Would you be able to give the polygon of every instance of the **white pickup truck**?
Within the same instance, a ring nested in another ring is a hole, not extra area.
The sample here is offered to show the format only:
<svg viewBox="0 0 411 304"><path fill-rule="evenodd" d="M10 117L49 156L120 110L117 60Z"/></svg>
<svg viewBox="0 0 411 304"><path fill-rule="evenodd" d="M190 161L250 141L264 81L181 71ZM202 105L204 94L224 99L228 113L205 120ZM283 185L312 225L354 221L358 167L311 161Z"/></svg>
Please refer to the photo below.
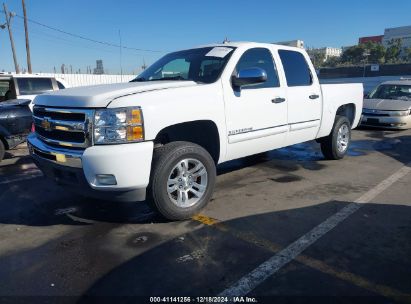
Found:
<svg viewBox="0 0 411 304"><path fill-rule="evenodd" d="M361 84L338 84L320 85L308 56L304 50L280 45L243 42L209 45L171 53L161 58L129 83L73 88L36 96L33 117L36 131L28 137L29 150L39 168L48 176L73 191L79 191L83 194L105 199L135 201L148 200L166 218L176 220L188 218L205 206L211 197L216 179L216 165L231 160L315 139L321 144L321 149L326 159L340 159L345 155L350 144L351 130L358 125L362 109L363 89Z"/></svg>

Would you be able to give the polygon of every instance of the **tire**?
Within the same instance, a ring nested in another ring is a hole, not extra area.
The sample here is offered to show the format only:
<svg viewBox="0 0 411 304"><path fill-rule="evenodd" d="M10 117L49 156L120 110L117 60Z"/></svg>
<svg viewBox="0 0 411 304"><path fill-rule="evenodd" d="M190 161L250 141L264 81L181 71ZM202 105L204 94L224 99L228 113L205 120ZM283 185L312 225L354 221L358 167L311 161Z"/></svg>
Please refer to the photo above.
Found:
<svg viewBox="0 0 411 304"><path fill-rule="evenodd" d="M337 115L330 136L326 137L320 141L321 145L321 150L325 158L329 160L335 160L342 159L346 154L349 148L351 140L351 125L349 120L344 116L339 116Z"/></svg>
<svg viewBox="0 0 411 304"><path fill-rule="evenodd" d="M1 139L0 137L0 163L3 159L5 154L5 146L2 140Z"/></svg>
<svg viewBox="0 0 411 304"><path fill-rule="evenodd" d="M148 190L148 197L151 204L164 218L171 220L181 220L190 218L201 210L209 201L213 193L216 177L216 167L214 161L208 152L200 146L192 143L179 141L167 144L154 150L150 184Z"/></svg>

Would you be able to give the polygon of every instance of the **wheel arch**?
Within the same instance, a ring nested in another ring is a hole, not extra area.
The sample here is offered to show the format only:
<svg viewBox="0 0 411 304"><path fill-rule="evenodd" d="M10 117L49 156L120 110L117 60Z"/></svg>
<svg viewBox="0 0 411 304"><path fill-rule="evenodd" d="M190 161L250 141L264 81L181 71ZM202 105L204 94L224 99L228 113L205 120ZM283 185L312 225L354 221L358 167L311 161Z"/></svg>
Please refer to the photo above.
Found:
<svg viewBox="0 0 411 304"><path fill-rule="evenodd" d="M0 141L4 144L5 150L8 150L9 149L9 145L6 139L6 138L9 134L9 132L4 127L0 125Z"/></svg>
<svg viewBox="0 0 411 304"><path fill-rule="evenodd" d="M332 110L328 113L325 111L322 118L321 125L320 129L316 137L316 142L320 142L332 133L333 127L338 116L342 116L347 117L350 123L352 128L356 127L358 119L357 106L355 103L350 102L343 104L339 105L337 109Z"/></svg>
<svg viewBox="0 0 411 304"><path fill-rule="evenodd" d="M220 135L216 123L211 120L196 120L194 121L185 122L167 126L161 129L156 135L154 141L155 146L158 145L163 145L171 142L180 141L185 141L197 144L204 148L211 156L216 164L218 163L220 156Z"/></svg>
<svg viewBox="0 0 411 304"><path fill-rule="evenodd" d="M349 103L342 105L338 108L336 112L336 116L345 116L350 122L351 126L353 126L356 115L356 105L353 103Z"/></svg>

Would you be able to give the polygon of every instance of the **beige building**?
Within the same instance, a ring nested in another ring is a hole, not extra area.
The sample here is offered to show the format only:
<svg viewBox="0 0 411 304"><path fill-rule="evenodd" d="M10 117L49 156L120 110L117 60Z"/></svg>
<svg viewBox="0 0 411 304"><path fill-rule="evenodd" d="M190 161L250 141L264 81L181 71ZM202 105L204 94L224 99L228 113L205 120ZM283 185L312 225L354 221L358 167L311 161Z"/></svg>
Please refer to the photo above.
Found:
<svg viewBox="0 0 411 304"><path fill-rule="evenodd" d="M312 48L306 51L311 55L312 54L324 54L324 61L331 57L340 57L342 53L342 48L326 47L322 47L324 48Z"/></svg>
<svg viewBox="0 0 411 304"><path fill-rule="evenodd" d="M292 41L275 42L273 44L283 45L288 46L302 48L304 49L304 41L300 40L290 40Z"/></svg>

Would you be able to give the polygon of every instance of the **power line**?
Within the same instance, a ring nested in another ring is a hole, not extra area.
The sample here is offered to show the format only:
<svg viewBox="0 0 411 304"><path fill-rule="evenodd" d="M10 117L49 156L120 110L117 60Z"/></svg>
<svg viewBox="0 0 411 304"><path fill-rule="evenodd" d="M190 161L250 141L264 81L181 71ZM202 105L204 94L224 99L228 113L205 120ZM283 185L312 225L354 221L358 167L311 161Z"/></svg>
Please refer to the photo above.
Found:
<svg viewBox="0 0 411 304"><path fill-rule="evenodd" d="M80 44L76 41L57 36L47 33L46 33L41 30L32 28L30 31L30 35L32 35L35 40L39 39L53 43L59 43L63 45L67 45L80 48L90 49L97 50L101 52L105 52L115 54L117 54L117 51L107 49L102 47L96 46L90 46L84 45L80 43ZM16 26L14 26L14 31L19 34L24 34L24 29L20 27Z"/></svg>
<svg viewBox="0 0 411 304"><path fill-rule="evenodd" d="M102 41L90 38L80 35L68 32L39 22L32 19L27 18L28 21L32 23L46 28L50 30L56 31L61 33L67 35L80 39L88 41L99 44L113 47L120 48L137 51L146 52L154 52L158 53L165 52L160 50L144 49L126 46L123 45L121 46L117 44L104 41ZM17 14L15 16L20 18L24 20L24 17Z"/></svg>

